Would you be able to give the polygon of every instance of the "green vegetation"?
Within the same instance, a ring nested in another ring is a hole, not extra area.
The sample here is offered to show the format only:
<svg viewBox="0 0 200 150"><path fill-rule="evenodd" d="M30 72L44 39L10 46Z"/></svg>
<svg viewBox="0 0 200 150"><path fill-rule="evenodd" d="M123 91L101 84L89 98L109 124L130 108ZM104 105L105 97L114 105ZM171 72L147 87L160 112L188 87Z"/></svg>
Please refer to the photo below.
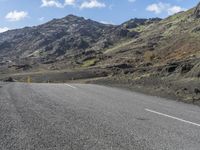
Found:
<svg viewBox="0 0 200 150"><path fill-rule="evenodd" d="M147 25L141 25L137 27L132 29L129 29L130 32L134 31L139 32L143 32L145 30L146 26Z"/></svg>
<svg viewBox="0 0 200 150"><path fill-rule="evenodd" d="M93 66L97 63L97 59L95 58L91 59L90 59L83 62L82 67L88 67Z"/></svg>

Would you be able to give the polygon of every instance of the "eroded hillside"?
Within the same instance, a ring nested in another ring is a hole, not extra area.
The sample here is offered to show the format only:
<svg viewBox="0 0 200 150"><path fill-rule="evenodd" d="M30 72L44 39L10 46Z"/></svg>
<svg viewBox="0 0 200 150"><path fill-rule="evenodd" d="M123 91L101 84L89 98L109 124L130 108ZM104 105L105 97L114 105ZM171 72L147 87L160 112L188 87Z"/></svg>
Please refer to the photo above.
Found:
<svg viewBox="0 0 200 150"><path fill-rule="evenodd" d="M199 83L200 71L200 5L187 11L178 13L162 20L158 18L148 19L132 19L120 25L107 25L79 17L71 15L61 19L55 19L45 24L35 27L31 27L10 31L0 34L0 44L1 78L5 78L11 75L19 81L25 81L28 76L32 76L34 82L63 82L71 80L84 79L90 78L88 82L96 82L106 84L123 86L151 94L183 100L187 102L191 102L198 103L200 99L200 85Z"/></svg>

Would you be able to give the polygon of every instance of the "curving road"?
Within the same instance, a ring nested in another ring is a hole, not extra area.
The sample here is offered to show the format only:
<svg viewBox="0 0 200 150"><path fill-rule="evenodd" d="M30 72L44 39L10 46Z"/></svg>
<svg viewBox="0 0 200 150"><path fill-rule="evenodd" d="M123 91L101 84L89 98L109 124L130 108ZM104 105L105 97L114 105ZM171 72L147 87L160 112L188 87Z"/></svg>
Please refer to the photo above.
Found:
<svg viewBox="0 0 200 150"><path fill-rule="evenodd" d="M119 89L95 85L73 84L34 84L12 83L0 83L0 149L3 150L90 150L200 150L200 107L149 96Z"/></svg>

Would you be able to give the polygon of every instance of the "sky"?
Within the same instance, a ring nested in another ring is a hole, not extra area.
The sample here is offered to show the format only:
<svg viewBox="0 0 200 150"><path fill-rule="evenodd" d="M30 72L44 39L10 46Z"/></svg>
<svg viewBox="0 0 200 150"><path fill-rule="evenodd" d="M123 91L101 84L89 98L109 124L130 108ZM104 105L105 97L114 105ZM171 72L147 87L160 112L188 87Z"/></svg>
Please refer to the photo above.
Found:
<svg viewBox="0 0 200 150"><path fill-rule="evenodd" d="M33 26L37 25L42 24L55 18L61 18L71 14L87 18L107 24L120 24L132 18L149 18L158 17L163 18L181 11L184 11L196 6L199 0L0 0L0 32L4 32L11 29L22 28L28 26Z"/></svg>

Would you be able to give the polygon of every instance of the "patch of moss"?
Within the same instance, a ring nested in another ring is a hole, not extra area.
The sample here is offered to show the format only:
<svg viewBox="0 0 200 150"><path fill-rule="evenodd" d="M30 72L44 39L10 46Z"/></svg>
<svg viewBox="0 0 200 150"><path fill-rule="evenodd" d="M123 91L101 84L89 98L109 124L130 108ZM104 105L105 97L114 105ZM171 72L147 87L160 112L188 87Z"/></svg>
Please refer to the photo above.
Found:
<svg viewBox="0 0 200 150"><path fill-rule="evenodd" d="M88 67L96 65L97 61L97 59L95 58L91 59L90 59L83 62L82 67Z"/></svg>
<svg viewBox="0 0 200 150"><path fill-rule="evenodd" d="M170 36L174 34L174 32L177 32L178 27L175 23L174 26L172 23L171 27L164 32L163 36Z"/></svg>
<svg viewBox="0 0 200 150"><path fill-rule="evenodd" d="M136 29L135 27L135 31L139 32L143 32L145 30L146 26L145 25L142 25L138 26Z"/></svg>

